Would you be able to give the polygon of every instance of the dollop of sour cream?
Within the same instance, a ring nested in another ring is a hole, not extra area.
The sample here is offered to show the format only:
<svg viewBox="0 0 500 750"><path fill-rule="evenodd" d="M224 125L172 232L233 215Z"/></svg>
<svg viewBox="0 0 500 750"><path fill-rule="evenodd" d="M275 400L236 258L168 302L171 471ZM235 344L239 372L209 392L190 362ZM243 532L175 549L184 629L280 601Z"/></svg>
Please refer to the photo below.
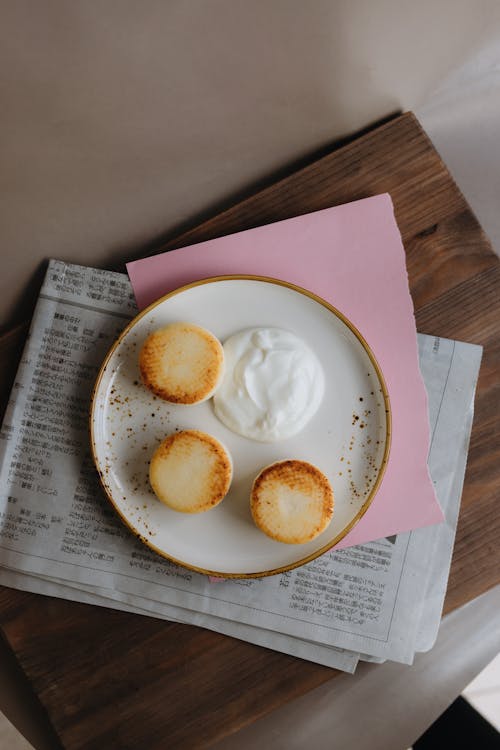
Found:
<svg viewBox="0 0 500 750"><path fill-rule="evenodd" d="M257 441L273 442L290 438L302 429L318 409L324 393L324 377L321 365L317 357L304 341L292 333L278 328L252 328L232 335L224 344L225 374L222 382L214 397L214 407L217 417L234 432Z"/></svg>

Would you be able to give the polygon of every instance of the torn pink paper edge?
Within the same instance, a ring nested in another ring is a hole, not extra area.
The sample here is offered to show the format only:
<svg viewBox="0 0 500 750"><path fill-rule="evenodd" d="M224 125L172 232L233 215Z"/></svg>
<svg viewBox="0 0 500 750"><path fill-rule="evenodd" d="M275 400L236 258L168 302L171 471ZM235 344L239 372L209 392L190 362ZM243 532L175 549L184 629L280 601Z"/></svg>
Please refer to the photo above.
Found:
<svg viewBox="0 0 500 750"><path fill-rule="evenodd" d="M247 274L274 277L305 288L326 300L347 316L362 333L378 360L387 384L392 409L392 444L387 468L378 492L367 512L336 548L355 545L440 522L444 519L428 472L429 428L426 390L419 370L416 330L401 236L396 223L391 198L387 193L369 198L248 230L129 263L127 268L139 308L143 308L165 294L186 284L209 277L233 274Z"/></svg>

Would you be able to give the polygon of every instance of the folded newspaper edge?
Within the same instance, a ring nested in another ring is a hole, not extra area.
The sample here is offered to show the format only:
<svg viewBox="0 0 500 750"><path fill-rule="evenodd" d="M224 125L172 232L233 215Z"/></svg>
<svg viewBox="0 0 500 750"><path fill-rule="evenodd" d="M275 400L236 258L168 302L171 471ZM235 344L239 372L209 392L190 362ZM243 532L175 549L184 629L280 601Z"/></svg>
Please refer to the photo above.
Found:
<svg viewBox="0 0 500 750"><path fill-rule="evenodd" d="M415 651L431 648L437 634L451 559L473 413L473 403L482 347L419 334L420 363L429 398L431 432L429 467L446 519L444 523L339 551L334 550L301 568L272 578L249 581L227 581L212 587L205 577L180 568L148 551L123 527L100 494L94 469L86 453L88 400L95 376L107 348L136 310L128 278L121 274L50 261L0 435L0 546L0 583L19 588L195 624L352 673L360 656L377 661L392 659L411 664Z"/></svg>

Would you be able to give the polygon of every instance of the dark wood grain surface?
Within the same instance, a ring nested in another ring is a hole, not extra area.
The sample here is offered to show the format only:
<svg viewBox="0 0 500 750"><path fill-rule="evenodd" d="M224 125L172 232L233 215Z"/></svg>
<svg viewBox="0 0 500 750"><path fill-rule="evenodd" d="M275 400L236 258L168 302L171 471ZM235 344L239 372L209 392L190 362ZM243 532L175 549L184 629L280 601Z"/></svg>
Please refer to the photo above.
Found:
<svg viewBox="0 0 500 750"><path fill-rule="evenodd" d="M164 245L165 250L383 192L391 193L404 242L418 331L482 344L485 348L478 387L472 439L445 611L458 607L500 581L498 492L500 485L500 386L498 377L500 354L500 265L476 219L424 132L411 114L406 114L374 130ZM335 671L196 628L61 600L0 588L0 624L4 635L32 683L65 747L72 749L204 748L336 675ZM0 391L5 402L26 328L21 327L0 340Z"/></svg>

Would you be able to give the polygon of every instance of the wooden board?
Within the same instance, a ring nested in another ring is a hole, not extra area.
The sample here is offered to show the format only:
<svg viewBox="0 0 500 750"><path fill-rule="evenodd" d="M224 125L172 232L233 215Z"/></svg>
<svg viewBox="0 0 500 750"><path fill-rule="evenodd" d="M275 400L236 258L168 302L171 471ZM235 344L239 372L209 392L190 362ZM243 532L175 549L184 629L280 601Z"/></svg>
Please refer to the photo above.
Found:
<svg viewBox="0 0 500 750"><path fill-rule="evenodd" d="M204 748L336 675L335 671L199 629L71 602L0 588L0 624L4 635L31 682L65 747L71 749ZM498 490L500 483L500 443L498 430L500 403L498 368L500 357L500 265L478 223L422 129L411 114L405 114L368 133L166 244L164 250L383 192L391 193L407 254L408 271L419 331L482 344L485 348L476 401L476 410L465 487L445 608L448 612L500 582ZM5 398L25 328L0 339L0 390Z"/></svg>

